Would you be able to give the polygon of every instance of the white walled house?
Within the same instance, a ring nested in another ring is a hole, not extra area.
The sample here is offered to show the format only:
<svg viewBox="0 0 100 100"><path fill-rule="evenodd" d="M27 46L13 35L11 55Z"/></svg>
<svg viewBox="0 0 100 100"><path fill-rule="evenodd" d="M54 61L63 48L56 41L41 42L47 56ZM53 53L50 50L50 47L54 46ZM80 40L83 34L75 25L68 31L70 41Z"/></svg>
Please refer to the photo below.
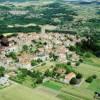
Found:
<svg viewBox="0 0 100 100"><path fill-rule="evenodd" d="M65 76L64 83L69 84L69 83L71 80L71 79L76 77L76 74L72 72L70 73Z"/></svg>

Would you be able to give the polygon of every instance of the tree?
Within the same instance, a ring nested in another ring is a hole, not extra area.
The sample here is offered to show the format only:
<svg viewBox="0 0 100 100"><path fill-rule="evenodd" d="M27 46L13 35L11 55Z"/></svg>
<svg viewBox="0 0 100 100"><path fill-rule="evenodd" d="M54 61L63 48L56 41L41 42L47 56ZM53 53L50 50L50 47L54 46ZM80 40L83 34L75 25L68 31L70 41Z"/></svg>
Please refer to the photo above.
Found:
<svg viewBox="0 0 100 100"><path fill-rule="evenodd" d="M71 62L67 62L67 65L71 65Z"/></svg>
<svg viewBox="0 0 100 100"><path fill-rule="evenodd" d="M72 66L68 65L64 63L59 63L61 64L56 64L56 67L65 68L66 69L66 73L75 72Z"/></svg>
<svg viewBox="0 0 100 100"><path fill-rule="evenodd" d="M40 63L42 62L42 59L37 59L37 62Z"/></svg>
<svg viewBox="0 0 100 100"><path fill-rule="evenodd" d="M44 75L48 77L52 77L52 72L48 70L47 69Z"/></svg>
<svg viewBox="0 0 100 100"><path fill-rule="evenodd" d="M82 57L81 59L80 57L79 62L81 62L82 64L83 60Z"/></svg>
<svg viewBox="0 0 100 100"><path fill-rule="evenodd" d="M77 79L76 78L72 78L70 82L71 85L73 85L77 84Z"/></svg>
<svg viewBox="0 0 100 100"><path fill-rule="evenodd" d="M19 70L21 73L23 77L26 77L28 73L28 70L24 68L23 69L19 69Z"/></svg>
<svg viewBox="0 0 100 100"><path fill-rule="evenodd" d="M89 76L91 77L89 77L85 80L87 83L91 83L93 81L93 77Z"/></svg>
<svg viewBox="0 0 100 100"><path fill-rule="evenodd" d="M5 68L1 66L0 69L0 77L4 76L5 70Z"/></svg>
<svg viewBox="0 0 100 100"><path fill-rule="evenodd" d="M15 52L11 52L6 56L13 58L11 59L17 60L17 57Z"/></svg>
<svg viewBox="0 0 100 100"><path fill-rule="evenodd" d="M95 75L96 74L92 75L93 79L96 79L98 77Z"/></svg>
<svg viewBox="0 0 100 100"><path fill-rule="evenodd" d="M49 56L51 59L52 57L55 62L58 58L58 56L53 53L50 53Z"/></svg>
<svg viewBox="0 0 100 100"><path fill-rule="evenodd" d="M69 49L71 51L75 51L76 49L76 47L74 46L70 46Z"/></svg>
<svg viewBox="0 0 100 100"><path fill-rule="evenodd" d="M58 58L58 56L54 55L53 54L53 59L55 62Z"/></svg>
<svg viewBox="0 0 100 100"><path fill-rule="evenodd" d="M23 45L23 51L28 51L28 46L27 45Z"/></svg>
<svg viewBox="0 0 100 100"><path fill-rule="evenodd" d="M77 79L81 79L82 78L82 74L78 73L76 76Z"/></svg>
<svg viewBox="0 0 100 100"><path fill-rule="evenodd" d="M37 65L37 63L34 59L33 61L32 59L31 64L33 66Z"/></svg>
<svg viewBox="0 0 100 100"><path fill-rule="evenodd" d="M37 77L36 82L38 84L42 83L43 79L43 77Z"/></svg>

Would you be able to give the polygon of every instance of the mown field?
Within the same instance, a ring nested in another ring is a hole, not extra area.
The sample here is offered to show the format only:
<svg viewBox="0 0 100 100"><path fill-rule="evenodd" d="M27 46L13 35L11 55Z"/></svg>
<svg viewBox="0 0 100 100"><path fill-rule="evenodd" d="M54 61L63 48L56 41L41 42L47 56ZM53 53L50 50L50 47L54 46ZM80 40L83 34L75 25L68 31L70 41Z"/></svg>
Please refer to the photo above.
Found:
<svg viewBox="0 0 100 100"><path fill-rule="evenodd" d="M16 84L16 83L6 88L0 90L0 100L59 100L56 96L49 92L49 90L46 90L42 88L40 89L37 88L33 89L26 87L22 85Z"/></svg>

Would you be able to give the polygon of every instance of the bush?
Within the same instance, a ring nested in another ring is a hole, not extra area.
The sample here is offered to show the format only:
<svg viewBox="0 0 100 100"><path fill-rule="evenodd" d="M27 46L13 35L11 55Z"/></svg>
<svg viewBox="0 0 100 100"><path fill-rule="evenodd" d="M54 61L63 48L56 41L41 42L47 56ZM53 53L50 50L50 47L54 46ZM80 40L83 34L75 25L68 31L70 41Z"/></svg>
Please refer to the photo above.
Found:
<svg viewBox="0 0 100 100"><path fill-rule="evenodd" d="M72 78L70 82L71 85L73 85L77 84L77 79L76 78Z"/></svg>
<svg viewBox="0 0 100 100"><path fill-rule="evenodd" d="M91 83L93 81L93 77L91 76L89 77L85 80L87 83Z"/></svg>
<svg viewBox="0 0 100 100"><path fill-rule="evenodd" d="M23 45L22 49L23 47L23 51L28 51L28 46L27 45Z"/></svg>

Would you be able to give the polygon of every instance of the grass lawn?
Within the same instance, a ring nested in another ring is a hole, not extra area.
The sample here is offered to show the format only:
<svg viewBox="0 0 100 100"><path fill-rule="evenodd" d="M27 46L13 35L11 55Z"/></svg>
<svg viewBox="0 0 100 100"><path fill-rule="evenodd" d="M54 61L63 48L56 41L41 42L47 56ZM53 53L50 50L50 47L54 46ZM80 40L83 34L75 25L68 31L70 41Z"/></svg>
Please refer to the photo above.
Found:
<svg viewBox="0 0 100 100"><path fill-rule="evenodd" d="M47 87L58 91L59 90L62 88L63 84L57 82L51 81L47 81L49 82L42 83L44 84L42 85Z"/></svg>
<svg viewBox="0 0 100 100"><path fill-rule="evenodd" d="M53 95L49 94L49 92L39 91L37 88L33 89L29 88L19 84L15 83L9 87L2 89L0 89L0 100L60 100L55 96L51 96Z"/></svg>
<svg viewBox="0 0 100 100"><path fill-rule="evenodd" d="M100 79L96 79L98 80L94 80L89 86L88 89L89 89L95 92L100 92Z"/></svg>

